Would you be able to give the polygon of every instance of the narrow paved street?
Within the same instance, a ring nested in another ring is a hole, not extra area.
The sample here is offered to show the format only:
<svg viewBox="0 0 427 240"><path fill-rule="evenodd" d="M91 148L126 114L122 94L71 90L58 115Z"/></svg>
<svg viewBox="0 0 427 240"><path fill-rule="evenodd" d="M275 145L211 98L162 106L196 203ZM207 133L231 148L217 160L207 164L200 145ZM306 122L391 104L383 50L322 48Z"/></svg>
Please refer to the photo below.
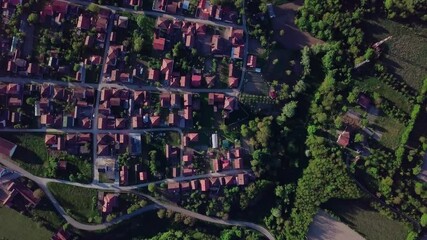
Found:
<svg viewBox="0 0 427 240"><path fill-rule="evenodd" d="M99 93L104 88L111 88L137 90L159 92L196 93L223 93L229 96L238 97L244 84L246 73L246 67L248 48L248 33L246 24L246 17L243 13L243 26L235 24L193 18L174 15L153 11L136 11L132 9L109 6L99 6L110 10L114 13L125 12L136 14L141 14L154 17L161 17L199 23L219 27L230 27L244 29L246 37L244 52L242 73L241 80L237 89L170 88L129 84L125 84L107 83L103 82L103 70L99 77L99 84L71 82L65 82L56 80L42 79L33 79L18 77L0 77L0 81L7 82L13 82L23 84L47 84L58 85L72 88L77 87L89 87L98 90L96 101L94 108L94 117L91 129L81 129L69 128L55 129L51 128L29 129L0 129L1 132L57 133L92 133L93 137L93 182L89 184L85 184L56 179L43 178L33 175L21 167L12 160L5 156L0 156L0 163L15 172L13 177L23 176L28 178L37 183L44 192L60 215L70 224L76 228L89 231L93 231L105 229L124 220L126 220L145 212L163 208L178 212L200 220L217 224L233 226L238 226L251 228L261 233L271 240L275 238L268 230L261 226L253 223L242 221L224 220L210 217L173 205L161 202L151 196L135 191L135 190L143 187L147 187L150 183L145 183L132 186L120 186L117 184L100 183L97 170L95 166L97 155L96 135L102 133L121 133L125 134L134 133L146 133L155 132L174 131L180 133L181 143L181 158L184 151L182 129L178 128L166 128L111 130L99 130L97 122L100 99ZM81 223L70 217L48 189L47 183L60 183L75 186L113 192L129 192L146 198L155 203L140 209L130 214L124 215L110 222L96 225L86 224ZM174 181L188 181L198 179L213 177L222 177L241 173L252 174L250 170L231 170L218 173L211 173L186 177L181 174L181 176L173 179L168 179L152 182L152 183L157 184ZM110 43L110 36L113 26L113 19L110 17L108 26L102 66L105 66ZM90 5L90 2L78 0L59 0L66 2L84 6ZM243 0L243 8L245 4Z"/></svg>

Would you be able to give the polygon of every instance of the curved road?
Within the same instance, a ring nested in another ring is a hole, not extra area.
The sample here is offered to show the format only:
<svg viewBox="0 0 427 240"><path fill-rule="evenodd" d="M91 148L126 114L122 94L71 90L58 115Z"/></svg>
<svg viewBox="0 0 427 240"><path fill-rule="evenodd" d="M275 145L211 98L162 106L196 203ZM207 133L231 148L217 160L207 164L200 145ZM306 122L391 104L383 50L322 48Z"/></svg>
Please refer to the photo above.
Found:
<svg viewBox="0 0 427 240"><path fill-rule="evenodd" d="M0 156L0 163L12 170L18 172L23 176L28 178L37 183L51 201L58 212L69 224L79 229L90 231L101 230L145 212L161 208L163 208L189 216L204 221L224 225L246 227L253 229L261 233L270 240L274 240L274 237L268 230L261 226L250 222L230 220L224 220L207 216L176 206L158 201L158 200L148 195L132 190L143 186L147 186L149 183L128 187L113 186L110 184L95 183L89 184L84 184L71 182L62 180L43 178L35 176L20 167L4 156ZM155 203L140 209L130 214L124 215L110 222L96 225L84 224L77 221L68 215L46 186L50 182L61 183L75 186L118 192L125 192L132 193L136 195L144 197ZM211 176L221 176L229 174L235 174L239 172L247 172L233 170L227 172L176 178L177 181L204 178ZM175 181L170 179L164 180L166 181ZM158 181L157 184L165 181Z"/></svg>
<svg viewBox="0 0 427 240"><path fill-rule="evenodd" d="M199 220L212 223L224 225L234 226L247 227L256 230L262 234L270 240L274 240L274 237L268 230L261 226L250 222L231 220L225 220L211 217L194 212L177 206L162 202L149 195L140 192L134 191L127 191L139 196L145 197L146 198L158 205L169 210L183 214L193 218L199 219Z"/></svg>

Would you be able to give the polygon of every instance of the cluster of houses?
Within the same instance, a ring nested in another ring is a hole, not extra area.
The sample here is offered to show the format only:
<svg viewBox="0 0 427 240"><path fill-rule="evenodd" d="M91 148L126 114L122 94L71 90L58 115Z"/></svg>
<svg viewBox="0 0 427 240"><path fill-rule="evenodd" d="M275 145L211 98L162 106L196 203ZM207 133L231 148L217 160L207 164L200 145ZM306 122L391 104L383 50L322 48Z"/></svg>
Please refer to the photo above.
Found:
<svg viewBox="0 0 427 240"><path fill-rule="evenodd" d="M213 171L215 172L219 172L234 169L242 169L243 167L243 153L242 149L238 148L235 148L235 149L227 151L225 156L222 156L214 158L212 160Z"/></svg>
<svg viewBox="0 0 427 240"><path fill-rule="evenodd" d="M0 105L3 108L0 112L0 127L13 127L14 125L22 123L21 118L23 114L22 109L28 109L34 103L34 118L42 127L65 128L70 128L74 127L87 129L91 127L91 119L93 112L93 104L95 100L95 90L91 88L82 88L78 87L70 89L57 85L44 84L40 85L38 84L24 85L16 83L0 83ZM60 107L61 103L65 105L74 106L74 108L67 111ZM26 101L29 98L35 99L33 103Z"/></svg>
<svg viewBox="0 0 427 240"><path fill-rule="evenodd" d="M248 184L249 180L249 176L245 173L241 173L236 175L231 175L220 177L214 177L198 179L193 180L189 181L169 182L167 188L170 193L176 193L192 191L198 190L202 192L217 191L223 186L244 186Z"/></svg>
<svg viewBox="0 0 427 240"><path fill-rule="evenodd" d="M148 178L148 172L143 170L141 164L136 164L132 167L134 168L127 167L129 166L122 166L119 173L120 177L120 185L128 185L129 183L129 174L134 174L135 178L134 176L135 181L140 183L147 182Z"/></svg>
<svg viewBox="0 0 427 240"><path fill-rule="evenodd" d="M70 89L59 85L43 84L40 88L40 100L35 102L35 116L40 118L40 123L42 127L65 128L75 128L90 129L92 126L92 118L94 109L95 97L95 90L92 88L75 87ZM59 102L65 103L68 105L74 106L70 112L62 111L58 111L57 103Z"/></svg>
<svg viewBox="0 0 427 240"><path fill-rule="evenodd" d="M98 156L108 156L122 154L129 150L129 154L136 155L141 154L141 134L127 134L121 133L113 134L110 133L106 134L97 134L97 150Z"/></svg>
<svg viewBox="0 0 427 240"><path fill-rule="evenodd" d="M223 34L214 34L208 33L208 29L206 25L202 24L170 19L159 17L156 22L156 28L153 39L153 49L159 52L167 52L178 42L182 42L188 49L196 49L199 54L212 55L216 57L229 57L234 60L229 64L228 81L229 88L236 88L239 82L239 78L241 73L234 61L243 59L244 53L244 33L243 29L238 29L230 28ZM185 88L189 87L198 88L204 85L207 87L214 87L219 77L216 73L204 73L199 69L194 69L192 73L182 73L174 69L174 59L163 58L160 69L149 68L147 80L154 82L159 81L167 86L174 87L181 87Z"/></svg>
<svg viewBox="0 0 427 240"><path fill-rule="evenodd" d="M212 20L223 21L231 23L235 23L238 19L239 15L235 8L233 8L230 6L224 6L211 4L210 0L202 0L196 1L197 6L190 6L195 2L188 0L154 0L152 8L155 11L165 12L171 14L176 14L191 13L191 9L196 9L195 13L195 17L200 19L207 20Z"/></svg>
<svg viewBox="0 0 427 240"><path fill-rule="evenodd" d="M14 83L0 83L0 105L2 109L0 111L0 127L13 126L21 122L21 112L17 111L23 106L23 100L24 90L22 85Z"/></svg>
<svg viewBox="0 0 427 240"><path fill-rule="evenodd" d="M341 118L345 126L345 130L338 132L337 144L342 147L345 148L349 146L351 142L352 134L355 130L361 127L361 119L360 114L350 110ZM358 95L357 103L361 108L367 112L377 112L377 110L372 111L375 106L373 102L369 96L364 93ZM365 127L364 132L370 136L373 136L374 134L372 131Z"/></svg>
<svg viewBox="0 0 427 240"><path fill-rule="evenodd" d="M22 211L27 209L36 207L39 203L40 199L33 195L33 191L23 184L18 181L9 181L3 184L0 184L0 203L4 206L6 206ZM0 169L0 173L1 171L4 169Z"/></svg>
<svg viewBox="0 0 427 240"><path fill-rule="evenodd" d="M199 0L197 7L196 16L198 18L205 20L215 20L227 22L231 23L235 23L239 17L239 15L237 11L229 6L214 5L208 0Z"/></svg>
<svg viewBox="0 0 427 240"><path fill-rule="evenodd" d="M45 144L50 150L57 151L65 151L70 154L76 155L85 154L90 154L91 149L89 147L92 142L92 135L89 133L68 133L63 135L55 134L45 134ZM66 167L66 163L65 164Z"/></svg>

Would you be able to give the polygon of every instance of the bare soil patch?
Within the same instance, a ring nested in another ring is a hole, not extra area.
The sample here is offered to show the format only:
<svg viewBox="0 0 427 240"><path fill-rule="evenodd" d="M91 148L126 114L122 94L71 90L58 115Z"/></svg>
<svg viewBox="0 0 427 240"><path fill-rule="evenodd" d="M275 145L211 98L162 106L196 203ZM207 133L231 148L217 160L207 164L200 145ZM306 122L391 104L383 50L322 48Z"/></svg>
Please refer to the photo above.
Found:
<svg viewBox="0 0 427 240"><path fill-rule="evenodd" d="M364 238L355 231L343 223L336 220L324 211L320 210L314 219L310 227L309 231L307 235L307 239L312 240L340 240L344 239L349 240L364 240Z"/></svg>

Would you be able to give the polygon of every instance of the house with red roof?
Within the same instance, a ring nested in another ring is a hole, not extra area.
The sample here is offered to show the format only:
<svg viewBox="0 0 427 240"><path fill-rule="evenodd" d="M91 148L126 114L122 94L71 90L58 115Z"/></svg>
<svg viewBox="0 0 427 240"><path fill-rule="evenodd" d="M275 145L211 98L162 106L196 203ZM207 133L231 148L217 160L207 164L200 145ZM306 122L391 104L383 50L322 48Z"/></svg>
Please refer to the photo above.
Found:
<svg viewBox="0 0 427 240"><path fill-rule="evenodd" d="M256 68L257 59L256 56L252 55L250 55L248 56L247 67L252 68Z"/></svg>
<svg viewBox="0 0 427 240"><path fill-rule="evenodd" d="M164 76L163 80L169 80L171 78L173 70L174 60L170 59L163 59L161 68L160 70L161 72Z"/></svg>
<svg viewBox="0 0 427 240"><path fill-rule="evenodd" d="M132 119L132 128L136 129L138 128L142 128L143 126L142 120L142 116L133 116Z"/></svg>
<svg viewBox="0 0 427 240"><path fill-rule="evenodd" d="M90 17L85 15L81 14L78 19L77 24L77 28L83 30L89 30L91 26L91 21Z"/></svg>
<svg viewBox="0 0 427 240"><path fill-rule="evenodd" d="M123 185L127 185L128 183L128 168L127 166L123 166L121 167L120 176L120 184Z"/></svg>
<svg viewBox="0 0 427 240"><path fill-rule="evenodd" d="M139 180L142 181L142 182L147 180L148 179L148 175L147 172L143 171L141 172L139 172Z"/></svg>
<svg viewBox="0 0 427 240"><path fill-rule="evenodd" d="M0 137L0 154L5 155L11 157L12 157L17 147L17 145L5 139Z"/></svg>
<svg viewBox="0 0 427 240"><path fill-rule="evenodd" d="M180 108L181 106L181 98L179 94L173 93L171 95L171 103L170 103L172 108Z"/></svg>
<svg viewBox="0 0 427 240"><path fill-rule="evenodd" d="M233 166L235 169L239 169L243 168L243 159L241 158L237 158L233 160Z"/></svg>
<svg viewBox="0 0 427 240"><path fill-rule="evenodd" d="M229 96L225 97L224 105L224 109L227 110L231 111L235 110L237 102L236 98L234 97L227 97Z"/></svg>
<svg viewBox="0 0 427 240"><path fill-rule="evenodd" d="M118 207L118 195L116 194L109 193L104 196L103 201L102 212L107 215L111 213L113 209L114 208Z"/></svg>
<svg viewBox="0 0 427 240"><path fill-rule="evenodd" d="M191 78L191 85L194 87L200 87L201 85L202 80L202 76L198 74L194 74L194 72Z"/></svg>
<svg viewBox="0 0 427 240"><path fill-rule="evenodd" d="M185 154L184 156L183 154L183 159L182 159L185 164L187 164L191 163L192 159L193 159L193 155L191 154Z"/></svg>
<svg viewBox="0 0 427 240"><path fill-rule="evenodd" d="M337 142L340 146L345 148L349 145L350 141L350 138L351 136L349 131L344 131L340 132L340 133L338 137Z"/></svg>
<svg viewBox="0 0 427 240"><path fill-rule="evenodd" d="M212 75L208 76L205 76L205 79L207 87L210 88L215 86L216 76L217 75Z"/></svg>
<svg viewBox="0 0 427 240"><path fill-rule="evenodd" d="M109 145L105 145L99 144L97 146L97 155L100 156L106 156L110 155L110 150L111 150Z"/></svg>
<svg viewBox="0 0 427 240"><path fill-rule="evenodd" d="M212 37L211 46L211 50L212 54L217 54L222 53L223 47L223 41L220 35L213 35Z"/></svg>
<svg viewBox="0 0 427 240"><path fill-rule="evenodd" d="M36 207L40 200L34 196L33 191L26 186L19 182L10 181L7 187L3 189L4 193L4 196L0 196L3 205L6 206L13 207L11 206L19 207L17 208L24 210L26 206L27 207L32 207L32 208ZM16 201L18 197L20 201Z"/></svg>
<svg viewBox="0 0 427 240"><path fill-rule="evenodd" d="M248 181L246 174L242 173L241 173L237 175L236 179L237 185L242 186L247 185Z"/></svg>
<svg viewBox="0 0 427 240"><path fill-rule="evenodd" d="M122 129L126 128L126 119L124 118L116 118L115 123L115 128L118 129Z"/></svg>
<svg viewBox="0 0 427 240"><path fill-rule="evenodd" d="M190 182L185 181L181 181L183 182L180 182L180 185L181 191L187 191L191 190Z"/></svg>
<svg viewBox="0 0 427 240"><path fill-rule="evenodd" d="M219 159L212 159L212 163L213 171L215 172L219 172L221 170L220 167Z"/></svg>
<svg viewBox="0 0 427 240"><path fill-rule="evenodd" d="M188 75L182 75L180 78L180 87L187 88L189 85L190 80L190 76Z"/></svg>
<svg viewBox="0 0 427 240"><path fill-rule="evenodd" d="M194 190L198 190L200 186L200 182L197 180L191 180L191 189Z"/></svg>
<svg viewBox="0 0 427 240"><path fill-rule="evenodd" d="M61 227L51 238L51 240L71 240L72 238L71 234L70 233L66 231Z"/></svg>
<svg viewBox="0 0 427 240"><path fill-rule="evenodd" d="M192 176L194 173L194 169L186 167L187 168L183 168L183 172L182 172L184 176Z"/></svg>
<svg viewBox="0 0 427 240"><path fill-rule="evenodd" d="M169 107L171 103L171 94L168 92L164 92L162 93L161 93L160 97L160 101L161 107Z"/></svg>
<svg viewBox="0 0 427 240"><path fill-rule="evenodd" d="M152 127L155 127L160 125L160 116L152 116L151 115L150 120Z"/></svg>
<svg viewBox="0 0 427 240"><path fill-rule="evenodd" d="M225 186L230 186L235 184L235 177L233 176L226 176L222 178L222 181Z"/></svg>
<svg viewBox="0 0 427 240"><path fill-rule="evenodd" d="M175 113L170 113L168 118L168 122L169 126L177 126L179 122L179 116Z"/></svg>
<svg viewBox="0 0 427 240"><path fill-rule="evenodd" d="M57 139L56 135L50 134L46 134L45 137L45 144L48 145L52 145L57 143Z"/></svg>
<svg viewBox="0 0 427 240"><path fill-rule="evenodd" d="M154 69L150 68L148 72L148 80L157 81L159 80L160 75L160 71L158 69Z"/></svg>
<svg viewBox="0 0 427 240"><path fill-rule="evenodd" d="M153 49L159 51L163 51L165 50L166 40L165 38L157 37L156 33L155 35L154 33L153 44Z"/></svg>
<svg viewBox="0 0 427 240"><path fill-rule="evenodd" d="M202 192L204 192L209 191L210 187L210 181L207 179L200 179L200 187Z"/></svg>
<svg viewBox="0 0 427 240"><path fill-rule="evenodd" d="M172 193L178 193L180 190L180 183L178 182L168 182L168 191Z"/></svg>
<svg viewBox="0 0 427 240"><path fill-rule="evenodd" d="M102 61L102 57L98 55L93 55L89 58L90 64L95 65L100 65Z"/></svg>
<svg viewBox="0 0 427 240"><path fill-rule="evenodd" d="M192 94L186 93L184 95L184 107L191 106L192 106Z"/></svg>

